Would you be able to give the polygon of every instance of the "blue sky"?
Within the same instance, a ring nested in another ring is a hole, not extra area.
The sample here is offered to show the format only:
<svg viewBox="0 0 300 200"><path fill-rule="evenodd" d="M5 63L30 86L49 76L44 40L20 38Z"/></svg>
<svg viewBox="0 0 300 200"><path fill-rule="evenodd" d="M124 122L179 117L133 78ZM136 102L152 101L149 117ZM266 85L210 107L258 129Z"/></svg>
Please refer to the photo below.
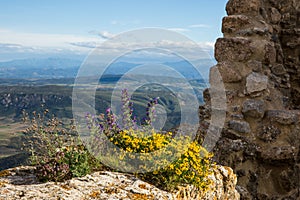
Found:
<svg viewBox="0 0 300 200"><path fill-rule="evenodd" d="M7 0L0 2L0 61L28 57L33 57L38 55L57 54L76 54L85 55L92 49L87 46L82 44L100 43L114 35L133 29L148 27L158 27L176 31L203 45L208 47L212 47L216 39L222 36L221 31L221 19L226 15L225 11L225 7L227 0L190 0L186 1L182 0L110 0L104 1L98 0L79 0L75 1L67 0Z"/></svg>

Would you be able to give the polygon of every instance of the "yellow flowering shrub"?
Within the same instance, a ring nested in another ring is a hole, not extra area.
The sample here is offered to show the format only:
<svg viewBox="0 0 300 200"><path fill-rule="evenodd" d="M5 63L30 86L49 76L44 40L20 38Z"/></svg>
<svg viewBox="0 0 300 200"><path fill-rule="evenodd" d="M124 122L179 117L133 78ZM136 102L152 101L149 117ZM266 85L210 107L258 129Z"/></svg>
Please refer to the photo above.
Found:
<svg viewBox="0 0 300 200"><path fill-rule="evenodd" d="M151 135L147 137L143 136L146 134L143 131L130 129L131 130L122 130L117 134L113 135L110 139L110 141L114 143L117 146L129 152L140 153L148 153L159 149L164 147L169 143L171 139L170 137L172 133L162 134L157 133L153 130Z"/></svg>
<svg viewBox="0 0 300 200"><path fill-rule="evenodd" d="M87 116L88 124L92 137L91 142L96 144L92 144L90 149L95 146L96 152L101 152L98 158L101 162L106 163L109 167L113 166L115 169L134 173L145 180L165 190L171 190L175 189L179 186L189 184L193 185L202 192L208 188L211 182L207 177L212 172L211 163L212 154L206 151L200 144L195 141L191 141L187 134L172 132L156 132L152 125L155 118L154 106L158 103L158 98L151 100L148 105L144 124L137 126L135 118L132 115L133 111L131 102L126 90L122 90L122 112L121 116L115 116L109 107L106 112L106 117L102 116L98 118L95 116ZM106 145L99 145L99 141L105 141L108 137L108 142L102 142ZM118 124L118 118L123 124ZM98 138L102 135L102 140Z"/></svg>
<svg viewBox="0 0 300 200"><path fill-rule="evenodd" d="M135 154L126 154L129 153L146 153L144 160L154 159L160 156L161 152L158 150L165 148L164 154L170 156L176 152L183 152L174 162L169 163L167 157L162 157L166 159L154 161L154 171L150 172L136 174L139 176L149 181L158 186L168 190L174 190L177 186L187 184L192 184L202 191L205 191L211 183L207 177L211 172L211 160L212 154L207 152L204 148L195 141L188 144L188 138L183 136L172 142L172 132L164 133L156 133L153 129L151 135L149 136L140 130L130 130L123 130L111 137L110 141L118 147L124 150L119 159L121 160L134 159ZM141 168L150 167L136 159L136 164ZM143 154L139 158L143 158ZM151 169L144 169L149 171ZM131 156L128 158L125 156Z"/></svg>

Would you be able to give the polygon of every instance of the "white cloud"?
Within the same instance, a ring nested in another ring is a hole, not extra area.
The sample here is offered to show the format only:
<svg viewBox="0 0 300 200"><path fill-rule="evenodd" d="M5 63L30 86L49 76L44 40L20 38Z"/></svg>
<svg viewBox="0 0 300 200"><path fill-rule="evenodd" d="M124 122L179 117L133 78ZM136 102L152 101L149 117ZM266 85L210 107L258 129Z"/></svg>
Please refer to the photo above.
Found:
<svg viewBox="0 0 300 200"><path fill-rule="evenodd" d="M94 31L90 31L89 33L100 36L102 39L109 39L115 36L115 35L107 31L98 31L92 30Z"/></svg>
<svg viewBox="0 0 300 200"><path fill-rule="evenodd" d="M179 32L187 32L191 30L184 28L169 28L167 29L172 31Z"/></svg>
<svg viewBox="0 0 300 200"><path fill-rule="evenodd" d="M100 43L92 41L88 42L72 42L68 43L74 46L81 47L89 48L93 48L97 47Z"/></svg>
<svg viewBox="0 0 300 200"><path fill-rule="evenodd" d="M118 42L120 41L112 42L108 42L100 43L97 47L97 53L104 55L114 55L118 56L124 53L124 52L143 51L143 55L154 55L156 58L158 55L162 55L162 50L164 50L164 56L171 53L171 54L175 53L175 54L188 56L193 59L210 58L214 47L214 43L210 42L204 42L198 43L186 41L180 41L160 40L162 41L148 42ZM145 54L145 52L149 52L149 54ZM148 48L150 50L144 50ZM137 55L139 53L134 53Z"/></svg>
<svg viewBox="0 0 300 200"><path fill-rule="evenodd" d="M192 24L194 25L190 25L189 28L208 28L212 26L205 24Z"/></svg>
<svg viewBox="0 0 300 200"><path fill-rule="evenodd" d="M10 31L0 31L0 53L8 53L12 54L16 52L34 53L43 54L50 52L67 52L79 54L86 54L96 47L100 53L113 55L121 52L144 48L165 49L181 54L189 53L196 59L205 54L205 52L211 52L214 47L214 42L203 42L197 44L193 42L168 40L154 41L141 41L135 42L135 40L129 41L116 39L114 42L103 42L115 35L106 31L93 31L89 32L98 36L79 36L63 34L48 34L26 33L21 33ZM204 52L203 54L199 53L199 49Z"/></svg>
<svg viewBox="0 0 300 200"><path fill-rule="evenodd" d="M49 48L69 48L73 47L69 43L88 42L92 41L99 42L102 40L97 37L94 37L78 36L67 34L50 34L30 33L26 33L10 31L0 31L0 43L11 44L17 44L23 46L32 47L30 48L36 47L40 48L44 47Z"/></svg>
<svg viewBox="0 0 300 200"><path fill-rule="evenodd" d="M101 31L97 34L104 39L109 39L115 36L115 35L107 31Z"/></svg>
<svg viewBox="0 0 300 200"><path fill-rule="evenodd" d="M17 52L30 52L35 50L34 48L28 47L23 46L19 44L5 43L0 43L0 53Z"/></svg>
<svg viewBox="0 0 300 200"><path fill-rule="evenodd" d="M214 47L215 43L213 42L201 42L197 44L203 48L210 49L214 49Z"/></svg>

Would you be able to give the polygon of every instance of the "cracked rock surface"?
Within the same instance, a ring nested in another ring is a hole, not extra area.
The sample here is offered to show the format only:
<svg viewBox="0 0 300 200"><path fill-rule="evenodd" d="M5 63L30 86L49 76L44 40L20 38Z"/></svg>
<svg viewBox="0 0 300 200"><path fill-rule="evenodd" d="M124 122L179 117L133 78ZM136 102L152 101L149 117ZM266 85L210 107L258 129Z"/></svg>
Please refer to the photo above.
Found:
<svg viewBox="0 0 300 200"><path fill-rule="evenodd" d="M75 178L62 182L54 183L56 182L39 183L34 174L34 167L26 166L22 166L6 170L0 172L0 200L11 200L20 199L25 200L29 199L40 200L55 200L59 199L70 200L86 200L90 199L113 200L119 199L126 200L136 199L137 200L164 200L179 199L179 193L177 192L172 193L164 191L129 174L115 172L103 171L95 172L80 178ZM210 190L201 197L203 199L209 200L213 199L222 200L226 199L235 200L239 199L239 194L235 189L237 179L231 168L217 165L214 169L214 173L209 178L213 180L213 183Z"/></svg>

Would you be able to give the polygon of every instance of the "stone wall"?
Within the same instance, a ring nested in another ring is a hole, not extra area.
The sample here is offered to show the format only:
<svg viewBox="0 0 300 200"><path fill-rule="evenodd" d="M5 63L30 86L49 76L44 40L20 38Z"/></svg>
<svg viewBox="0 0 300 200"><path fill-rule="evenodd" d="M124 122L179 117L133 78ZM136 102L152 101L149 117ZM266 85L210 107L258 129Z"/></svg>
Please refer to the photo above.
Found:
<svg viewBox="0 0 300 200"><path fill-rule="evenodd" d="M218 163L232 167L238 176L238 189L241 194L241 199L295 199L300 198L300 124L299 120L300 116L300 0L229 0L226 7L228 16L223 18L222 29L224 37L217 40L215 47L215 58L219 63L211 69L211 76L217 68L222 76L226 92L227 100L226 120L221 137L215 148L215 157ZM200 130L201 136L205 135L205 129L209 123L210 117L209 90L203 92L207 104L199 108L201 123Z"/></svg>

